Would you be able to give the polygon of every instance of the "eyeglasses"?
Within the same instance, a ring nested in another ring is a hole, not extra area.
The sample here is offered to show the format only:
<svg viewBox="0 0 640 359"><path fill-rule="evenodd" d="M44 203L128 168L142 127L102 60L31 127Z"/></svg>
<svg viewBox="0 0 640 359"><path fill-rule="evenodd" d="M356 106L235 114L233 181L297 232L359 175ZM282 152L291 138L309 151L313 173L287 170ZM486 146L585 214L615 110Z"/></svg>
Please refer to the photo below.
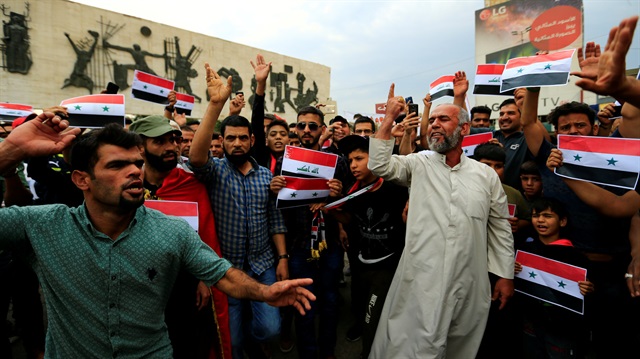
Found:
<svg viewBox="0 0 640 359"><path fill-rule="evenodd" d="M320 126L317 123L313 122L298 122L296 126L297 129L303 132L308 125L310 131L316 131L318 130Z"/></svg>
<svg viewBox="0 0 640 359"><path fill-rule="evenodd" d="M370 135L372 134L372 130L368 129L359 129L355 131L356 134L361 135Z"/></svg>

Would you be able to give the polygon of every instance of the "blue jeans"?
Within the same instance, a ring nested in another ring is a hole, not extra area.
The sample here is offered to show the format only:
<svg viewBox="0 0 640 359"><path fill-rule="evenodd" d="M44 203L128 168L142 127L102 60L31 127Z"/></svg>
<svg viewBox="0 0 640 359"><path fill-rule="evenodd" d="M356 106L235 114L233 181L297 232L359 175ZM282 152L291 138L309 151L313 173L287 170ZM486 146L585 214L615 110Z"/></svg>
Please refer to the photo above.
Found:
<svg viewBox="0 0 640 359"><path fill-rule="evenodd" d="M244 359L243 348L247 348L249 352L256 349L254 344L268 341L277 336L280 331L280 314L279 309L262 302L235 299L229 296L228 299L229 311L230 329L232 344L232 353L234 359ZM251 270L244 270L248 275L263 284L270 285L276 282L276 274L275 267L271 267L258 276ZM244 340L246 335L249 340Z"/></svg>
<svg viewBox="0 0 640 359"><path fill-rule="evenodd" d="M310 250L294 250L289 261L290 278L312 278L315 282L306 288L316 295L317 300L311 303L312 308L302 317L296 310L295 325L298 353L298 358L317 358L318 354L322 358L334 354L337 337L338 311L339 283L342 267L344 252L339 244L332 242L321 254L319 260L309 261L310 255ZM316 314L320 316L318 337L316 341L315 318Z"/></svg>

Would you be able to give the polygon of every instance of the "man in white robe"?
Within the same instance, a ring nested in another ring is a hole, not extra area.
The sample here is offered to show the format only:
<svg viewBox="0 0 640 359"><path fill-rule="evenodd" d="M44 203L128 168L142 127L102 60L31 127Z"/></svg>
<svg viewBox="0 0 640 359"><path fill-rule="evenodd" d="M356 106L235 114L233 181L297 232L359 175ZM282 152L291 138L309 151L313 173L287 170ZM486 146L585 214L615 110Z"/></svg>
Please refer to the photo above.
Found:
<svg viewBox="0 0 640 359"><path fill-rule="evenodd" d="M463 155L461 144L463 136L469 134L469 117L465 110L456 105L444 104L435 108L429 116L428 139L431 151L405 156L392 156L393 141L390 134L393 121L404 108L404 100L393 95L395 85L391 85L385 118L375 138L371 138L369 167L374 174L398 184L410 187L410 194L405 248L388 293L369 358L474 358L481 342L488 316L491 300L501 300L501 310L513 294L514 254L513 239L510 228L507 201L499 178L492 169ZM500 277L491 293L489 271Z"/></svg>

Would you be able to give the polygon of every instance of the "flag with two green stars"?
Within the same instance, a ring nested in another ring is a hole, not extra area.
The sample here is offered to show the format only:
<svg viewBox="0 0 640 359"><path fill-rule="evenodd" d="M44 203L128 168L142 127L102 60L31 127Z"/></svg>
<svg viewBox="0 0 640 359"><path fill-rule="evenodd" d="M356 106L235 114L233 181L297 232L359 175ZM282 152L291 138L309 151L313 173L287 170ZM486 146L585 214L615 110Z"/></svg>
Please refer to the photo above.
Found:
<svg viewBox="0 0 640 359"><path fill-rule="evenodd" d="M586 136L558 135L558 148L562 151L563 159L563 165L555 170L556 174L563 177L632 190L637 186L640 169L640 139L631 139L608 137Z"/></svg>
<svg viewBox="0 0 640 359"><path fill-rule="evenodd" d="M170 80L150 74L135 69L134 74L134 79L132 85L131 97L150 102L167 105L170 104L167 97L170 91L174 90L175 82Z"/></svg>
<svg viewBox="0 0 640 359"><path fill-rule="evenodd" d="M124 95L120 94L94 94L67 99L62 101L60 105L67 108L69 125L73 127L92 128L101 128L110 123L118 123L124 126L125 122L125 112Z"/></svg>
<svg viewBox="0 0 640 359"><path fill-rule="evenodd" d="M556 52L551 54L515 58L508 60L501 77L500 93L522 87L558 86L567 84L568 83L572 60L575 49L570 49Z"/></svg>
<svg viewBox="0 0 640 359"><path fill-rule="evenodd" d="M517 251L515 261L522 265L522 271L514 275L514 286L515 290L522 293L584 315L584 297L580 292L578 282L586 280L587 269L582 268L524 251Z"/></svg>

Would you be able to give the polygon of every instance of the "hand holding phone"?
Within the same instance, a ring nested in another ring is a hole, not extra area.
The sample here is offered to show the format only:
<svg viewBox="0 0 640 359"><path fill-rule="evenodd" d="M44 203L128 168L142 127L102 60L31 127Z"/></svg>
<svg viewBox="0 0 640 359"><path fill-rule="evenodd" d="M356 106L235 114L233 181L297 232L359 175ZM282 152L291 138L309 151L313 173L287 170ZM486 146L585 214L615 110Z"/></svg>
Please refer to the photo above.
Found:
<svg viewBox="0 0 640 359"><path fill-rule="evenodd" d="M408 105L408 114L415 113L417 117L418 113L418 104L410 103Z"/></svg>

